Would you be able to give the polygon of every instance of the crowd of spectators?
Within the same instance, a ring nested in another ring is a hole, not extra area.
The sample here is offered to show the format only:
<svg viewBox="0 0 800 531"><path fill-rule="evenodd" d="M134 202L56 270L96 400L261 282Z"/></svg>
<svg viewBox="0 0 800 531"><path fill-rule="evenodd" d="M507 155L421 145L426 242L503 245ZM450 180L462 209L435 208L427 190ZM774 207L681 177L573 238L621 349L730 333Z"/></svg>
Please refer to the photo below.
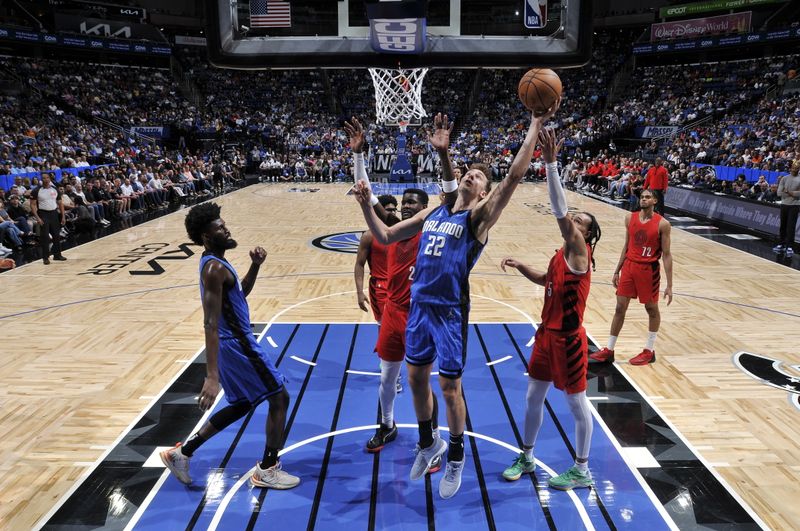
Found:
<svg viewBox="0 0 800 531"><path fill-rule="evenodd" d="M196 106L186 98L169 70L23 58L0 58L0 73L15 73L0 99L0 174L19 176L19 182L3 199L23 209L37 173L65 170L64 193L74 212L99 227L180 201L185 196L216 194L221 186L213 179L241 179L247 169L273 181L309 180L330 182L349 178L352 163L342 122L356 115L366 124L369 149L373 155L395 152L397 129L376 124L372 80L366 70L231 71L212 68L198 53L179 51L184 73L201 96ZM800 158L800 95L781 93L787 81L796 75L800 55L734 62L638 67L629 72L627 86L619 86L612 102L609 92L621 70L628 67L631 32L612 31L599 34L591 62L583 68L559 71L564 88L562 105L554 123L566 137L571 159L565 166L566 181L582 190L627 199L635 195L654 157L662 157L673 183L767 201L774 201L774 191L765 181L727 183L715 179L692 162L773 171L786 171L792 160ZM444 112L457 124L451 148L457 165L481 162L491 165L495 179L504 176L529 124L529 113L519 102L515 91L522 69L457 70L431 69L423 85L423 101L429 113ZM679 133L627 156L610 148L590 158L585 147L638 125L679 126ZM129 133L133 126L171 127L181 135L180 143L169 146ZM408 127L407 148L412 156L428 153L429 117L421 127ZM36 236L36 224L29 214L26 226L18 226L22 240ZM542 163L536 157L529 170L532 178L543 175ZM186 142L185 138L211 138L210 143Z"/></svg>

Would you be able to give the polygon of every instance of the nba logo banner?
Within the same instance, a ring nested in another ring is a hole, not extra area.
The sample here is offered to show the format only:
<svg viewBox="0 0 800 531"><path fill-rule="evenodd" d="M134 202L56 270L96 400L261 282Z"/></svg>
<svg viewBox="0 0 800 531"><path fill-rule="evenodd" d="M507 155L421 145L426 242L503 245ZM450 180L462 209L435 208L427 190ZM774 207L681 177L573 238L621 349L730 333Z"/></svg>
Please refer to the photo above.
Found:
<svg viewBox="0 0 800 531"><path fill-rule="evenodd" d="M525 0L524 21L525 27L531 29L538 29L542 28L546 25L547 17L547 0Z"/></svg>

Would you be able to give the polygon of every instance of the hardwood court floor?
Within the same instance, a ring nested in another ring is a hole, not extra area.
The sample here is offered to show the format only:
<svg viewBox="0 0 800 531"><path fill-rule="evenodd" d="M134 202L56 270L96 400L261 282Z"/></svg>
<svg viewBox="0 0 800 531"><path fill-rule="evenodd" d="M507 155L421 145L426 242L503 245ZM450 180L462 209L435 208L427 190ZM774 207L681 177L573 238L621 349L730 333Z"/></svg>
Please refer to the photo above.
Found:
<svg viewBox="0 0 800 531"><path fill-rule="evenodd" d="M3 406L0 417L0 525L2 529L30 529L128 427L203 344L197 274L199 248L185 245L184 210L67 251L68 262L44 266L39 261L0 276L5 305L0 318L0 397ZM800 320L800 272L681 231L673 231L675 301L668 309L662 305L662 328L657 342L658 363L645 367L620 366L770 528L796 529L800 520L798 473L800 469L800 415L785 391L769 387L742 373L731 360L734 353L747 350L800 366L795 338ZM321 251L310 244L318 236L364 228L355 200L345 196L345 185L323 185L317 193L289 193L290 185L256 185L216 199L223 207L223 217L240 245L228 257L241 272L249 265L248 250L262 244L270 253L249 299L253 321L369 322L371 317L357 308L351 270L355 255ZM537 319L543 299L542 290L515 273L503 274L497 264L508 254L543 269L561 240L542 185L523 185L490 235L490 241L472 275L473 321L524 321L524 313ZM623 211L570 192L570 206L595 212L603 229L586 317L586 328L602 345L607 336L615 301L610 279L624 240ZM618 362L641 351L648 322L643 308L634 302L617 346Z"/></svg>

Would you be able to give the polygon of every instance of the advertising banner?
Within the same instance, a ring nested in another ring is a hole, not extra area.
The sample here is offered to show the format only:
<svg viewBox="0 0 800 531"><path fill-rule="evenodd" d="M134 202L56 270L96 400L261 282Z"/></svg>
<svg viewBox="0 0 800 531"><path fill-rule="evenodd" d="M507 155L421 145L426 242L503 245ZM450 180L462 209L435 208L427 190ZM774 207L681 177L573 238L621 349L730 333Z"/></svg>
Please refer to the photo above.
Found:
<svg viewBox="0 0 800 531"><path fill-rule="evenodd" d="M155 55L171 55L170 45L116 40L98 37L92 37L75 35L43 33L30 30L25 31L11 28L0 27L0 40L12 40L45 44L60 45L81 48L119 52L141 53Z"/></svg>
<svg viewBox="0 0 800 531"><path fill-rule="evenodd" d="M751 33L741 35L720 37L721 36L708 36L698 39L675 41L670 41L648 44L640 44L634 45L632 50L635 55L707 49L725 46L737 46L785 40L793 40L800 39L800 26L795 28Z"/></svg>
<svg viewBox="0 0 800 531"><path fill-rule="evenodd" d="M780 209L777 204L758 202L727 195L721 195L678 187L669 187L665 195L665 206L690 213L706 219L717 220L734 225L777 237L779 233L780 223ZM800 240L800 229L796 228L796 240Z"/></svg>
<svg viewBox="0 0 800 531"><path fill-rule="evenodd" d="M718 11L770 4L774 4L786 2L788 0L715 0L710 1L676 5L661 8L659 12L659 18L665 19Z"/></svg>
<svg viewBox="0 0 800 531"><path fill-rule="evenodd" d="M751 23L752 11L712 17L699 18L672 22L651 24L651 42L685 39L714 35L734 33L748 33L751 29Z"/></svg>
<svg viewBox="0 0 800 531"><path fill-rule="evenodd" d="M133 133L155 138L165 138L169 136L169 127L153 126L134 126L130 128L130 132Z"/></svg>
<svg viewBox="0 0 800 531"><path fill-rule="evenodd" d="M677 126L647 126L643 127L636 127L634 133L637 138L655 138L669 135L673 135L677 133L680 128Z"/></svg>
<svg viewBox="0 0 800 531"><path fill-rule="evenodd" d="M163 36L154 26L138 23L131 20L122 21L118 20L104 19L55 13L56 30L65 31L100 37L111 37L131 39L141 39L162 42L166 41Z"/></svg>

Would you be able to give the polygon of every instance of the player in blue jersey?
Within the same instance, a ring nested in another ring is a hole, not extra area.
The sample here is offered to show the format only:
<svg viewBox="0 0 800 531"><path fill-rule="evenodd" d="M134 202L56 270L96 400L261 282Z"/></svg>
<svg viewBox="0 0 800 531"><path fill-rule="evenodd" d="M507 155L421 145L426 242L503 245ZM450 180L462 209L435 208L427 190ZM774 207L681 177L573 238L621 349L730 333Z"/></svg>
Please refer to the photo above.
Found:
<svg viewBox="0 0 800 531"><path fill-rule="evenodd" d="M450 498L459 490L464 463L464 444L463 437L466 411L461 389L461 378L465 363L469 302L469 274L487 241L489 229L495 224L528 169L542 125L551 117L558 107L558 103L540 116L534 115L523 143L517 154L506 178L492 191L489 171L482 165L473 165L458 184L455 180L448 151L450 128L445 117L437 116L431 143L441 158L443 173L443 191L457 193L455 200L429 208L388 228L373 211L371 193L368 182L358 181L356 188L356 196L373 237L386 244L406 239L422 231L411 287L411 303L406 332L406 360L419 428L417 455L410 474L412 481L422 478L433 461L448 449L448 445L433 432L433 401L430 383L431 363L438 361L439 381L446 403L450 440L446 471L439 484L441 498Z"/></svg>
<svg viewBox="0 0 800 531"><path fill-rule="evenodd" d="M216 412L186 443L160 453L161 460L180 481L186 484L192 483L189 473L189 461L194 452L208 439L247 414L265 399L270 403L266 426L267 439L262 459L256 466L249 480L253 486L277 489L288 489L297 486L300 480L282 470L277 456L283 443L286 414L290 399L284 384L285 378L278 371L264 350L256 341L251 331L249 310L246 298L254 286L260 265L264 262L267 252L259 246L250 252L252 264L244 278L240 280L235 270L224 258L225 251L237 246L220 215L220 208L216 203L206 202L193 207L185 219L186 231L193 242L205 248L200 264L200 286L204 317L207 375L199 397L199 408L205 411L212 407L222 387L229 405Z"/></svg>

